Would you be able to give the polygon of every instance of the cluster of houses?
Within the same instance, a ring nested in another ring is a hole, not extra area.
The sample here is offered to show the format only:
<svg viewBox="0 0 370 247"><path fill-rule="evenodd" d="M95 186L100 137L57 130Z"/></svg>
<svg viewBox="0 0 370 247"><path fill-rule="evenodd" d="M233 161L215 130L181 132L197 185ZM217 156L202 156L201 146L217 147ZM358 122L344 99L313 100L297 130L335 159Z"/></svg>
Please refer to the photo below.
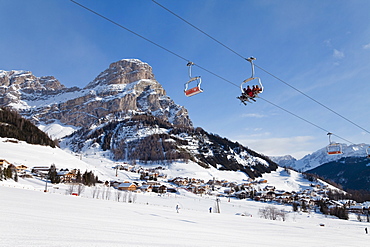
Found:
<svg viewBox="0 0 370 247"><path fill-rule="evenodd" d="M327 204L335 206L343 206L343 204L337 201L330 201L327 195L329 191L328 185L312 184L310 188L298 192L278 190L273 186L268 184L268 180L262 179L254 180L250 179L241 183L237 183L224 180L219 180L213 179L206 181L196 178L187 178L179 177L167 179L166 174L162 171L166 169L161 167L151 168L144 168L140 166L121 163L113 167L116 171L120 170L132 172L140 174L140 180L136 181L106 181L103 185L113 187L120 191L143 192L153 192L162 194L167 192L174 193L182 189L200 195L213 195L223 197L232 197L240 199L252 198L257 201L274 201L284 204L291 204L296 203L307 206L309 208L317 205L318 201L324 200ZM28 167L23 165L16 166L4 159L0 159L0 168L12 167L17 172L19 177L35 176L43 178L48 174L50 167L42 166L36 166L31 168L31 174L27 173ZM76 181L77 170L61 169L57 172L62 184ZM347 201L346 208L356 208L356 201L349 205Z"/></svg>
<svg viewBox="0 0 370 247"><path fill-rule="evenodd" d="M23 178L27 178L38 177L42 178L46 177L49 172L50 168L51 167L45 166L35 166L31 168L28 167L22 164L20 165L15 165L5 159L0 159L0 168L5 169L10 167L12 169L16 172L17 172L18 177ZM60 178L60 182L65 183L74 182L76 178L77 173L77 169L70 170L68 168L64 169L60 169L57 174Z"/></svg>
<svg viewBox="0 0 370 247"><path fill-rule="evenodd" d="M131 166L126 164L118 166L118 169L138 173L140 174L140 181L127 181L123 182L112 181L110 185L119 190L141 192L154 192L158 193L175 192L181 189L186 190L195 194L204 195L213 195L223 197L232 197L240 199L250 198L257 201L265 201L263 202L274 201L283 204L291 204L296 203L299 205L305 205L306 209L313 208L320 201L324 201L328 206L339 207L346 206L347 210L359 207L357 203L347 201L344 203L329 199L328 194L330 190L328 186L319 183L313 184L308 188L302 191L291 191L277 190L275 186L269 185L267 180L263 179L249 180L242 183L230 182L231 181L213 179L208 181L196 178L187 178L179 177L167 179L163 172L164 168L160 167L154 168L145 168L138 166Z"/></svg>
<svg viewBox="0 0 370 247"><path fill-rule="evenodd" d="M239 184L237 183L224 180L219 181L214 179L206 182L202 180L193 178L182 178L178 177L167 181L181 188L183 188L195 194L211 194L219 196L234 197L240 199L252 198L253 200L260 201L275 201L284 204L290 204L295 202L309 206L314 206L318 200L329 200L327 196L328 186L317 184L311 184L311 188L303 191L294 192L278 190L273 185L268 185L268 181L264 179L254 180L250 180Z"/></svg>
<svg viewBox="0 0 370 247"><path fill-rule="evenodd" d="M28 168L27 166L23 165L17 165L17 166L10 163L10 162L5 159L0 159L0 168L2 169L11 168L14 172L15 170L20 177L21 177L26 175L26 171Z"/></svg>
<svg viewBox="0 0 370 247"><path fill-rule="evenodd" d="M250 179L241 183L213 179L206 181L196 178L188 178L179 177L167 179L166 175L163 172L164 168L160 167L152 168L147 168L126 164L120 164L112 168L119 170L123 170L140 174L140 181L124 181L126 182L111 181L110 186L122 191L151 192L161 193L170 192L175 192L180 189L186 190L195 194L204 195L211 195L229 197L233 197L241 199L251 198L258 201L274 201L285 204L291 204L295 202L301 205L304 204L308 207L313 206L320 200L329 201L327 194L329 189L327 185L312 184L311 188L300 191L294 192L278 190L272 185L268 185L268 181L264 179L258 179L254 180Z"/></svg>
<svg viewBox="0 0 370 247"><path fill-rule="evenodd" d="M118 164L112 168L116 169L116 171L120 170L127 171L140 174L140 179L143 180L156 180L160 178L161 179L166 179L167 177L168 176L164 173L160 171L163 170L165 170L165 168L158 166L160 167L150 168L144 168L140 166L135 165L131 165L127 163L120 163L122 164Z"/></svg>

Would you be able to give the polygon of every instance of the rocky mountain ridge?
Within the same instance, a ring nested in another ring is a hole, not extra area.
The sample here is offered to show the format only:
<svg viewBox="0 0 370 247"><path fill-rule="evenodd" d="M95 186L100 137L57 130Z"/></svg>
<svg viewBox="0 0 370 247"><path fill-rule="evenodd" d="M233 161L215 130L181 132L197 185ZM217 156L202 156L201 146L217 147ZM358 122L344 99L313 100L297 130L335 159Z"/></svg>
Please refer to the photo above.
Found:
<svg viewBox="0 0 370 247"><path fill-rule="evenodd" d="M83 89L75 88L66 88L50 76L50 82L44 81L28 72L1 72L2 80L0 85L2 104L17 110L21 115L31 120L37 125L50 126L54 124L61 126L73 126L74 132L61 140L61 146L77 153L93 155L102 151L105 157L113 160L131 162L152 162L163 164L179 161L184 162L193 162L205 168L215 167L220 170L242 171L252 178L277 169L277 165L267 157L236 143L207 132L200 128L194 128L185 108L176 104L166 93L163 87L155 79L152 69L148 64L136 59L123 59L112 64ZM7 90L12 87L11 91Z"/></svg>
<svg viewBox="0 0 370 247"><path fill-rule="evenodd" d="M177 105L167 96L165 91L161 85L155 80L152 69L148 64L136 59L123 59L110 65L108 69L98 75L95 80L90 83L83 89L75 88L67 88L53 77L35 77L31 72L23 71L0 71L0 105L10 107L17 110L24 116L32 120L37 124L44 122L49 123L57 118L62 124L71 125L79 127L90 125L93 123L100 123L106 119L114 118L118 116L127 115L142 112L151 114L177 125L192 126L192 123L185 108Z"/></svg>

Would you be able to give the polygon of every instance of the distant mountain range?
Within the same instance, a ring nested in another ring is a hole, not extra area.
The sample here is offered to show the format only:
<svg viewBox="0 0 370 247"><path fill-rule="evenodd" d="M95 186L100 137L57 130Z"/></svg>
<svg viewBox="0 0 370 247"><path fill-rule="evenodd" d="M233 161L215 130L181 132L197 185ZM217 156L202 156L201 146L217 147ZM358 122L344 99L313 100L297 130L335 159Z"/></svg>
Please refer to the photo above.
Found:
<svg viewBox="0 0 370 247"><path fill-rule="evenodd" d="M252 178L277 169L277 164L265 156L220 136L208 133L200 128L194 128L185 108L176 104L166 93L162 86L155 79L152 69L148 64L136 59L123 59L112 64L83 89L75 87L67 88L52 76L36 78L30 71L0 71L0 106L10 107L51 135L58 129L61 147L81 154L99 151L105 151L104 156L112 160L133 163L138 162L168 164L177 160L196 163L205 168L212 166L220 170L242 171Z"/></svg>
<svg viewBox="0 0 370 247"><path fill-rule="evenodd" d="M286 167L290 167L296 170L301 171L307 171L332 161L337 161L345 157L367 157L366 149L370 146L369 144L363 144L351 145L341 144L342 148L343 154L333 155L328 155L325 147L316 151L311 154L306 154L303 158L298 160L291 156L290 155L269 157L274 161L280 165Z"/></svg>
<svg viewBox="0 0 370 247"><path fill-rule="evenodd" d="M328 155L325 147L311 154L306 155L302 159L298 160L291 156L271 157L270 158L281 166L291 167L299 171L316 174L322 177L333 181L338 184L342 185L344 189L354 189L358 190L361 189L370 191L370 160L367 156L366 149L370 146L367 144L350 145L342 144L343 154L337 155Z"/></svg>
<svg viewBox="0 0 370 247"><path fill-rule="evenodd" d="M370 190L370 159L366 157L344 157L336 161L333 161L326 163L311 170L309 170L306 172L316 174L322 177L333 181L338 184L342 185L344 189L366 190Z"/></svg>

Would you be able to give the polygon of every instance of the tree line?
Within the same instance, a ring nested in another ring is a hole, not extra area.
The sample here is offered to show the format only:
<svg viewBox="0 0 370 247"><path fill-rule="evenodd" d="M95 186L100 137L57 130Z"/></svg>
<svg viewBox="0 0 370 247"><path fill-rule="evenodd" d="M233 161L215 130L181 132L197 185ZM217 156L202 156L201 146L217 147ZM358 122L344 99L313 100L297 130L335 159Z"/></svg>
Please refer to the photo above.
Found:
<svg viewBox="0 0 370 247"><path fill-rule="evenodd" d="M115 160L129 160L127 161L139 160L143 162L158 162L163 163L178 160L182 160L186 162L190 160L205 168L216 167L222 165L221 169L245 172L251 178L259 177L264 173L273 171L277 169L278 165L267 157L239 144L217 135L208 133L199 127L195 128L188 126L174 125L165 120L146 114L139 114L127 119L112 121L100 126L92 131L88 129L81 130L75 133L75 137L70 142L78 149L82 148L83 143L88 140L99 144L104 151L109 150L111 151ZM248 156L261 158L266 161L268 165L255 160L253 164L246 166L241 165L232 155L238 155L243 152L248 153ZM143 137L137 136L137 132L147 127L162 128L168 130L168 133L153 134ZM193 153L189 150L183 147L189 145L188 140L178 137L182 134L190 137L199 143L197 152Z"/></svg>
<svg viewBox="0 0 370 247"><path fill-rule="evenodd" d="M312 182L317 182L318 180L319 179L341 190L346 191L344 192L332 190L331 190L328 194L329 199L334 200L353 200L360 203L367 201L370 201L370 190L359 190L347 189L343 189L343 186L329 179L327 179L316 174L310 173L302 173L304 177L305 178Z"/></svg>
<svg viewBox="0 0 370 247"><path fill-rule="evenodd" d="M75 176L75 183L82 184L88 186L95 186L95 185L99 180L98 181L98 176L95 176L93 172L91 171L88 172L87 170L82 174L80 170L78 169ZM51 183L56 184L57 184L61 182L61 178L58 174L57 170L54 164L52 164L48 172L48 174L46 178L50 180Z"/></svg>
<svg viewBox="0 0 370 247"><path fill-rule="evenodd" d="M31 122L29 120L25 119L19 115L16 111L9 109L10 108L0 107L0 137L14 138L18 140L24 141L30 144L35 144L49 146L54 147L58 146L58 140L52 140L47 134L42 131Z"/></svg>
<svg viewBox="0 0 370 247"><path fill-rule="evenodd" d="M9 165L7 168L4 168L0 167L0 181L6 180L8 179L12 179L17 182L18 180L18 176L16 171L14 167L14 166Z"/></svg>

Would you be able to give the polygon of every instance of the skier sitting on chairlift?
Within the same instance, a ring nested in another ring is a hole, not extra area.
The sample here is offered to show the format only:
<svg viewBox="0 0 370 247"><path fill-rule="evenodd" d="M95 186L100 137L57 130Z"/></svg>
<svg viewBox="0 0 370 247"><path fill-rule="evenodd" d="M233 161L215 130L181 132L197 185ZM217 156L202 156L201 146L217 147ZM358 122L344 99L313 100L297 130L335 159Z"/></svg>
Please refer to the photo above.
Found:
<svg viewBox="0 0 370 247"><path fill-rule="evenodd" d="M261 87L260 89L258 85L254 85L252 89L254 97L255 96L256 96L262 91Z"/></svg>
<svg viewBox="0 0 370 247"><path fill-rule="evenodd" d="M246 97L251 99L255 101L253 98L255 97L254 90L253 92L254 87L254 85L252 90L248 84L247 89L244 88L244 91L246 95Z"/></svg>
<svg viewBox="0 0 370 247"><path fill-rule="evenodd" d="M249 99L253 99L251 100L255 101L254 96L255 98L255 96L252 89L251 89L249 85L248 84L247 88L244 88L243 91L242 95L238 97L245 105L245 101L249 102Z"/></svg>

